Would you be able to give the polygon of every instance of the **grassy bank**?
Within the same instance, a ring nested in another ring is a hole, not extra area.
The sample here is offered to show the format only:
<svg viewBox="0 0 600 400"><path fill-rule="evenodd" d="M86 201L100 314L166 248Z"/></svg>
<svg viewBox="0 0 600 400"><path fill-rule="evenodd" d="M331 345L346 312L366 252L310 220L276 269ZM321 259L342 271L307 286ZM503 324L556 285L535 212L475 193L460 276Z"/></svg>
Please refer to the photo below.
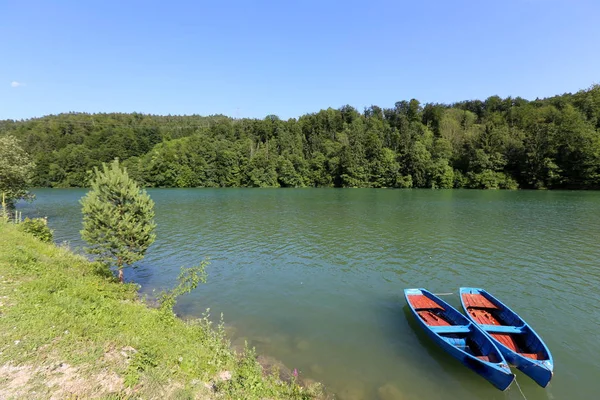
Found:
<svg viewBox="0 0 600 400"><path fill-rule="evenodd" d="M277 372L266 374L251 350L238 355L231 349L221 328L210 324L207 319L185 322L157 309L151 308L138 299L135 285L120 285L105 267L73 254L67 249L44 243L21 231L15 226L0 221L0 398L128 398L275 399L300 399L313 398L315 390L303 388L293 382L282 382Z"/></svg>

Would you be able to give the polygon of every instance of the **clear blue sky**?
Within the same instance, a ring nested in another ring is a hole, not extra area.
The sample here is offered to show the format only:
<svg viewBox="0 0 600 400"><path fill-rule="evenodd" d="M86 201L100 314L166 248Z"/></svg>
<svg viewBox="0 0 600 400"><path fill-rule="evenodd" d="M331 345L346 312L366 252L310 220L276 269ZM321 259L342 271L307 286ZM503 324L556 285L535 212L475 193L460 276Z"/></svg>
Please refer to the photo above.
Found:
<svg viewBox="0 0 600 400"><path fill-rule="evenodd" d="M330 1L322 0L226 1L37 0L0 0L0 119L18 119L70 111L99 112L138 112L158 114L224 114L236 117L260 117L273 114L286 118L346 104L362 109L372 104L390 108L398 100L416 98L423 102L452 102L467 99L484 99L491 95L518 96L531 99L580 90L600 81L600 0L542 0Z"/></svg>

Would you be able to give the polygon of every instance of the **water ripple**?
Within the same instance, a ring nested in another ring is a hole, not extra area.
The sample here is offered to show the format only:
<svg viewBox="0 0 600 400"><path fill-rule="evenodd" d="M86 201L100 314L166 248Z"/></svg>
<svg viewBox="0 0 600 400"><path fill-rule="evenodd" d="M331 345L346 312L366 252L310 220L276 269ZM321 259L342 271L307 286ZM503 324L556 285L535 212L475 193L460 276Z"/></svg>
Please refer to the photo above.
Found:
<svg viewBox="0 0 600 400"><path fill-rule="evenodd" d="M600 363L589 355L600 354L600 342L594 339L600 328L600 243L600 192L501 192L398 190L279 190L201 189L197 190L150 190L156 203L158 238L141 266L128 277L142 283L144 292L173 286L181 266L195 264L210 256L209 283L179 303L180 311L188 315L199 315L208 307L236 326L235 340L248 339L261 350L351 398L376 398L380 386L391 385L401 389L406 398L502 399L506 398L432 345L408 316L401 290L406 287L426 287L435 292L455 292L459 286L482 286L499 296L531 323L552 349L558 372L552 384L553 398L588 398L600 372ZM83 191L40 190L35 204L22 206L27 213L52 216L50 222L60 240L71 240L77 247L80 218L72 211ZM529 399L547 399L549 394L521 376L519 380ZM453 305L459 305L456 295L445 298Z"/></svg>

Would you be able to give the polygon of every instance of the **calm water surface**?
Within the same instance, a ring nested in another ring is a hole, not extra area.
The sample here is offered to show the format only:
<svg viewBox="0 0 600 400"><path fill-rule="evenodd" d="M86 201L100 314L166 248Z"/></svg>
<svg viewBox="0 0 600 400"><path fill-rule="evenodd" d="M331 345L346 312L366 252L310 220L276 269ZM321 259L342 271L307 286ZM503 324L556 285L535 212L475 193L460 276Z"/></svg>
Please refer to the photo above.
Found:
<svg viewBox="0 0 600 400"><path fill-rule="evenodd" d="M210 256L208 283L181 300L178 313L199 316L208 307L232 326L233 343L250 342L260 353L277 358L306 377L322 382L342 399L523 399L516 386L503 393L438 349L415 325L401 292L405 287L424 287L436 292L454 292L445 299L459 308L458 286L481 286L502 299L534 327L550 348L555 360L555 376L548 389L541 389L520 372L516 376L527 399L596 399L600 388L600 205L600 192L535 192L336 189L159 189L148 191L156 203L157 240L138 269L125 276L142 284L145 293L173 286L181 266L190 266ZM57 241L69 241L72 247L82 246L79 236L81 217L78 201L85 190L38 190L36 203L21 206L24 214L48 216Z"/></svg>

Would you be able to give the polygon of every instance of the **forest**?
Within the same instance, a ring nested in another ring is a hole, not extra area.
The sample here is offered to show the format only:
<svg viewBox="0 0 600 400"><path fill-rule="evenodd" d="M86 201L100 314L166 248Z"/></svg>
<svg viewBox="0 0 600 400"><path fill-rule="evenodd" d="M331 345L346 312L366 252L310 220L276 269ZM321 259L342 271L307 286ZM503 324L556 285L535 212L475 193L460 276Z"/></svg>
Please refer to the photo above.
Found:
<svg viewBox="0 0 600 400"><path fill-rule="evenodd" d="M341 187L531 189L600 189L600 84L584 90L531 101L520 98L491 96L485 100L471 100L448 104L423 104L414 99L397 102L392 108L368 107L361 112L350 106L325 110L286 120L270 115L263 119L236 119L225 116L168 116L116 113L99 114L67 113L18 121L0 120L0 135L14 135L35 161L35 187L87 187L93 167L117 158L121 160L133 178L146 187Z"/></svg>

